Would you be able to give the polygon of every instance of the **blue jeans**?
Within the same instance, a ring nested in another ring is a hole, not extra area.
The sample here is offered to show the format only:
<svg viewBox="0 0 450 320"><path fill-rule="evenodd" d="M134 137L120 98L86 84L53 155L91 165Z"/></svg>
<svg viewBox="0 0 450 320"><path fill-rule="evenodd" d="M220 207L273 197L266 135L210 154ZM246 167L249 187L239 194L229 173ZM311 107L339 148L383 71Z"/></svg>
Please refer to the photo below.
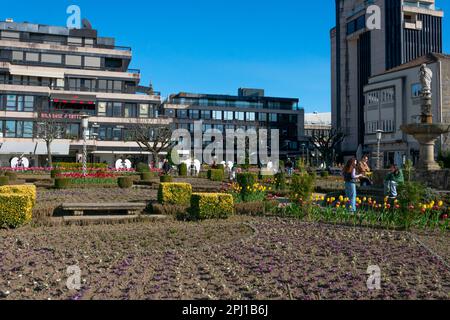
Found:
<svg viewBox="0 0 450 320"><path fill-rule="evenodd" d="M348 209L352 212L356 212L356 199L357 195L356 188L356 184L351 182L346 182L345 185L345 189L346 197L350 199L350 204L346 204ZM351 205L351 209L350 207Z"/></svg>
<svg viewBox="0 0 450 320"><path fill-rule="evenodd" d="M395 181L387 181L385 184L385 195L386 193L389 197L396 198L398 195L397 189L398 185Z"/></svg>

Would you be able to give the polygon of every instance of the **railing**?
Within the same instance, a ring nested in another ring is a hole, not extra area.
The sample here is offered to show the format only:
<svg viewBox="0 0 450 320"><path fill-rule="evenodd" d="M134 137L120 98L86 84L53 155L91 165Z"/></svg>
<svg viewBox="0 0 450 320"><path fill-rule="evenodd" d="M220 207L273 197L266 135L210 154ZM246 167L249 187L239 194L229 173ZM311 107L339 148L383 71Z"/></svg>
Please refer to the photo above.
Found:
<svg viewBox="0 0 450 320"><path fill-rule="evenodd" d="M20 39L5 37L0 37L0 40L14 41L18 42L29 43L46 44L53 45L59 45L75 47L94 48L102 49L106 49L122 51L127 51L131 52L133 48L126 46L113 46L94 44L96 45L87 45L73 44L69 43L66 41L53 41L55 42L49 41L40 40L28 39Z"/></svg>

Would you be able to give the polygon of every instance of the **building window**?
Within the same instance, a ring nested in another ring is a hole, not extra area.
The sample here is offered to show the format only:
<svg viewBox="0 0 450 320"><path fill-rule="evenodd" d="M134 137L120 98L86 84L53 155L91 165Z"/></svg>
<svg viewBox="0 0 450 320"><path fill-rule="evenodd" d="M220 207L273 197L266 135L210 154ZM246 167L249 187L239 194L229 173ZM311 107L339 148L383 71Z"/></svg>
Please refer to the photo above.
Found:
<svg viewBox="0 0 450 320"><path fill-rule="evenodd" d="M189 118L195 120L199 119L200 115L199 110L189 110Z"/></svg>
<svg viewBox="0 0 450 320"><path fill-rule="evenodd" d="M16 111L16 102L17 96L15 95L7 95L6 108L7 111Z"/></svg>
<svg viewBox="0 0 450 320"><path fill-rule="evenodd" d="M188 111L186 110L177 110L177 117L181 119L187 119L188 117Z"/></svg>
<svg viewBox="0 0 450 320"><path fill-rule="evenodd" d="M33 136L33 122L31 122L25 121L27 122L23 122L23 138L32 138Z"/></svg>
<svg viewBox="0 0 450 320"><path fill-rule="evenodd" d="M247 112L246 115L246 120L249 121L255 121L256 119L256 114L252 112Z"/></svg>
<svg viewBox="0 0 450 320"><path fill-rule="evenodd" d="M6 121L5 124L5 137L8 138L12 138L16 137L16 122L14 121Z"/></svg>
<svg viewBox="0 0 450 320"><path fill-rule="evenodd" d="M379 92L371 92L367 94L367 104L370 105L378 105L379 103Z"/></svg>
<svg viewBox="0 0 450 320"><path fill-rule="evenodd" d="M27 52L26 55L26 61L33 62L39 62L39 54L37 53L33 53Z"/></svg>
<svg viewBox="0 0 450 320"><path fill-rule="evenodd" d="M12 56L13 61L23 61L24 57L24 53L20 51L13 51Z"/></svg>
<svg viewBox="0 0 450 320"><path fill-rule="evenodd" d="M245 113L243 112L236 112L235 115L235 119L241 121L245 121Z"/></svg>
<svg viewBox="0 0 450 320"><path fill-rule="evenodd" d="M384 103L391 103L395 101L395 97L394 95L395 91L394 88L388 88L390 89L385 89L380 92L381 102Z"/></svg>
<svg viewBox="0 0 450 320"><path fill-rule="evenodd" d="M213 111L212 114L212 118L215 120L222 120L223 116L222 118L222 111Z"/></svg>
<svg viewBox="0 0 450 320"><path fill-rule="evenodd" d="M269 116L270 123L271 122L278 122L278 114L274 113L271 113Z"/></svg>
<svg viewBox="0 0 450 320"><path fill-rule="evenodd" d="M44 52L41 56L41 62L45 63L56 64L61 64L62 62L62 55L50 54L44 54Z"/></svg>
<svg viewBox="0 0 450 320"><path fill-rule="evenodd" d="M25 96L24 99L24 108L23 108L25 112L33 112L34 110L34 97L32 96Z"/></svg>
<svg viewBox="0 0 450 320"><path fill-rule="evenodd" d="M267 113L259 113L258 116L258 120L261 122L267 122Z"/></svg>
<svg viewBox="0 0 450 320"><path fill-rule="evenodd" d="M81 66L82 64L82 58L81 56L67 55L66 55L65 59L66 65L71 66Z"/></svg>
<svg viewBox="0 0 450 320"><path fill-rule="evenodd" d="M137 105L135 104L131 104L127 103L126 105L125 103L125 117L128 118L137 118Z"/></svg>
<svg viewBox="0 0 450 320"><path fill-rule="evenodd" d="M84 63L85 67L96 68L100 68L101 64L101 59L97 57L84 57Z"/></svg>
<svg viewBox="0 0 450 320"><path fill-rule="evenodd" d="M123 108L122 103L114 102L113 105L113 117L122 117L123 115L122 108L122 106Z"/></svg>
<svg viewBox="0 0 450 320"><path fill-rule="evenodd" d="M68 45L78 46L81 46L82 44L82 38L68 37L68 41L67 39Z"/></svg>
<svg viewBox="0 0 450 320"><path fill-rule="evenodd" d="M201 113L201 119L206 120L210 120L211 118L211 111L207 110L202 110Z"/></svg>
<svg viewBox="0 0 450 320"><path fill-rule="evenodd" d="M149 105L147 104L140 104L139 109L139 117L142 118L147 118L149 115Z"/></svg>
<svg viewBox="0 0 450 320"><path fill-rule="evenodd" d="M224 120L229 121L234 120L234 115L232 111L224 111Z"/></svg>
<svg viewBox="0 0 450 320"><path fill-rule="evenodd" d="M106 112L107 104L106 102L99 102L98 105L98 116L106 116Z"/></svg>
<svg viewBox="0 0 450 320"><path fill-rule="evenodd" d="M412 85L412 97L415 98L419 98L421 95L422 87L420 83L417 83Z"/></svg>

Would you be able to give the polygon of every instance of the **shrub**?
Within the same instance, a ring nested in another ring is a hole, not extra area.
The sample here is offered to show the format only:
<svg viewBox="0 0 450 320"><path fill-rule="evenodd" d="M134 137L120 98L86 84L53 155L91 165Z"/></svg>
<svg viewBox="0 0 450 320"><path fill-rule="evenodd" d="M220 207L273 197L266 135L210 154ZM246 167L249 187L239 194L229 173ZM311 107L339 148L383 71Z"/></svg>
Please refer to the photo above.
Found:
<svg viewBox="0 0 450 320"><path fill-rule="evenodd" d="M66 178L56 178L55 181L54 187L57 189L65 189L69 187L70 183L70 179Z"/></svg>
<svg viewBox="0 0 450 320"><path fill-rule="evenodd" d="M226 219L234 214L234 203L232 195L224 194L198 193L192 195L191 204L190 214L190 218L195 220L214 219Z"/></svg>
<svg viewBox="0 0 450 320"><path fill-rule="evenodd" d="M252 187L257 181L257 177L256 174L252 173L241 173L237 174L237 181L241 188L242 188L242 192L244 193L248 192L248 189Z"/></svg>
<svg viewBox="0 0 450 320"><path fill-rule="evenodd" d="M297 174L293 175L291 185L291 199L294 200L303 199L301 200L308 201L315 189L315 182L316 178L314 174L302 173L304 174Z"/></svg>
<svg viewBox="0 0 450 320"><path fill-rule="evenodd" d="M173 182L173 180L172 176L168 175L163 175L161 176L160 177L160 182L163 183L169 183Z"/></svg>
<svg viewBox="0 0 450 320"><path fill-rule="evenodd" d="M150 172L150 168L148 164L144 163L140 162L142 163L138 163L136 167L136 171L140 173L149 172Z"/></svg>
<svg viewBox="0 0 450 320"><path fill-rule="evenodd" d="M178 166L179 176L184 177L186 177L188 173L187 163L183 163Z"/></svg>
<svg viewBox="0 0 450 320"><path fill-rule="evenodd" d="M276 189L279 190L285 190L287 185L286 184L286 176L284 172L280 172L275 175L275 181Z"/></svg>
<svg viewBox="0 0 450 320"><path fill-rule="evenodd" d="M240 215L259 216L264 215L265 211L265 203L263 202L246 202L248 203L243 203L235 204L236 215Z"/></svg>
<svg viewBox="0 0 450 320"><path fill-rule="evenodd" d="M192 185L185 183L161 183L159 187L158 194L158 202L161 204L180 205L189 206L191 201L192 189Z"/></svg>
<svg viewBox="0 0 450 320"><path fill-rule="evenodd" d="M214 181L223 181L224 179L224 170L220 169L210 169L208 172L208 179Z"/></svg>
<svg viewBox="0 0 450 320"><path fill-rule="evenodd" d="M50 174L53 179L55 178L62 173L62 171L58 169L55 169L51 170Z"/></svg>
<svg viewBox="0 0 450 320"><path fill-rule="evenodd" d="M218 164L216 167L216 169L220 170L225 171L225 165L223 164Z"/></svg>
<svg viewBox="0 0 450 320"><path fill-rule="evenodd" d="M415 182L406 182L399 186L398 187L398 200L402 207L403 208L407 208L411 204L415 205L423 201L426 195L426 188L422 184Z"/></svg>
<svg viewBox="0 0 450 320"><path fill-rule="evenodd" d="M33 203L32 197L29 195L18 193L0 193L0 227L10 227L15 228L23 225L31 221L32 217Z"/></svg>
<svg viewBox="0 0 450 320"><path fill-rule="evenodd" d="M329 176L329 172L327 171L321 171L320 174L322 178L328 178Z"/></svg>
<svg viewBox="0 0 450 320"><path fill-rule="evenodd" d="M22 194L31 197L32 202L33 206L36 204L37 194L37 190L35 185L18 185L14 186L6 186L0 187L0 194Z"/></svg>
<svg viewBox="0 0 450 320"><path fill-rule="evenodd" d="M118 181L118 186L123 189L127 189L132 187L133 186L133 182L132 178L128 177L120 177L116 180Z"/></svg>
<svg viewBox="0 0 450 320"><path fill-rule="evenodd" d="M152 172L141 172L140 176L142 181L148 181L156 177L156 174Z"/></svg>
<svg viewBox="0 0 450 320"><path fill-rule="evenodd" d="M9 184L9 177L7 176L0 176L0 186L5 186Z"/></svg>
<svg viewBox="0 0 450 320"><path fill-rule="evenodd" d="M9 177L9 180L10 182L18 180L17 179L17 173L9 171L6 171L5 174L5 176Z"/></svg>
<svg viewBox="0 0 450 320"><path fill-rule="evenodd" d="M184 220L187 218L187 214L189 207L190 206L176 205L167 205L169 204L163 205L158 203L154 203L153 205L152 203L152 214L157 215L161 215L172 216L180 220Z"/></svg>
<svg viewBox="0 0 450 320"><path fill-rule="evenodd" d="M56 168L65 169L82 169L83 164L78 162L76 163L61 162L59 163L54 164L55 169ZM87 163L87 167L89 168L100 169L108 169L108 164L102 163Z"/></svg>

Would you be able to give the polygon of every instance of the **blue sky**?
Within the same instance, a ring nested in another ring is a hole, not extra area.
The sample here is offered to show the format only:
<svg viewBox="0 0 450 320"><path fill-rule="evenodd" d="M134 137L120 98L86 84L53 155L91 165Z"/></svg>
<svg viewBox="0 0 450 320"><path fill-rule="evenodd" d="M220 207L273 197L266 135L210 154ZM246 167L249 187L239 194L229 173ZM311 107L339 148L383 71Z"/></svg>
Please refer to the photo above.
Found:
<svg viewBox="0 0 450 320"><path fill-rule="evenodd" d="M153 82L155 90L161 91L164 96L181 91L190 92L236 94L238 87L248 87L265 88L266 95L299 98L307 112L326 112L330 110L330 55L329 32L334 23L334 0L317 0L313 1L293 0L148 0L144 1L64 0L42 1L9 1L0 14L0 20L10 17L20 21L65 26L67 17L66 8L72 4L80 5L83 16L90 20L94 28L99 30L99 35L116 37L117 45L132 46L134 59L130 68L141 68L143 85ZM445 52L450 52L450 40L446 30L450 30L450 18L445 18L444 31ZM450 1L438 0L438 6L450 14Z"/></svg>

